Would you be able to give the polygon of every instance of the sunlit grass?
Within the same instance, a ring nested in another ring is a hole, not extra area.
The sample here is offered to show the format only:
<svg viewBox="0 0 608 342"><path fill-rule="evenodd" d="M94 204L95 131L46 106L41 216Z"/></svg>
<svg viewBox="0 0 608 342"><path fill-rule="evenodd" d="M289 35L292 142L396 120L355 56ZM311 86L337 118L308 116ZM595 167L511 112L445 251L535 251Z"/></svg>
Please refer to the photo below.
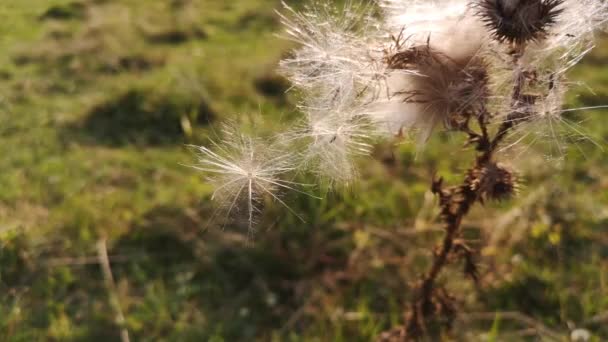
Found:
<svg viewBox="0 0 608 342"><path fill-rule="evenodd" d="M148 41L145 34L173 28L169 1L149 0L107 1L79 0L102 15L131 13L129 22L107 17L110 29L94 34L89 30L93 19L40 20L40 16L53 6L68 6L73 0L2 1L0 14L0 258L0 335L8 341L63 340L107 341L119 336L95 256L95 244L100 237L108 237L108 251L127 323L134 340L303 341L319 340L368 341L383 329L398 322L411 285L430 258L425 247L440 237L433 198L426 194L433 171L447 176L446 182L459 182L469 157L455 158L438 148L447 142L462 143L451 135L436 136L421 152L409 145L376 147L373 160L362 167L357 184L325 194L325 202L303 194L291 194L281 198L295 213L272 201L259 218L257 240L248 242L246 227L227 219L209 220L215 209L210 202L213 190L204 177L185 166L197 163L187 144L208 142L218 136L221 120L229 119L247 130L270 132L294 119L290 96L262 95L254 80L272 75L278 61L292 44L276 37L281 25L274 11L281 3L273 0L232 1L194 0L182 14L183 20L207 33L173 44ZM518 162L525 171L524 188L519 200L474 212L466 227L467 236L493 241L480 257L484 268L486 298L467 297L467 311L519 310L562 334L568 331L568 321L592 331L600 340L608 338L605 324L590 321L608 309L607 265L605 230L608 219L607 157L594 144L584 142L566 152L570 162L559 172L541 156ZM573 78L585 81L599 97L592 98L588 87L578 87L570 102L573 107L600 105L608 99L604 62L608 45L602 44L585 65L573 71ZM598 142L608 139L605 111L576 112L574 119ZM113 38L112 30L125 35L108 43L112 50L61 57L72 48ZM466 324L459 330L471 341L494 326L486 321ZM120 58L134 55L163 62L142 69L119 63ZM216 116L209 123L195 119L205 101ZM445 283L456 291L473 294L470 284L449 281ZM133 92L143 97L126 110L125 94ZM157 136L165 143L151 143L140 127ZM522 328L505 321L500 327L510 333ZM522 293L534 293L534 311ZM102 125L116 140L103 139ZM167 135L166 127L175 127L177 134ZM62 39L53 38L51 32L67 34ZM171 108L171 113L158 113L159 107ZM105 121L90 120L99 112ZM39 56L28 63L18 58ZM310 183L304 174L297 182Z"/></svg>

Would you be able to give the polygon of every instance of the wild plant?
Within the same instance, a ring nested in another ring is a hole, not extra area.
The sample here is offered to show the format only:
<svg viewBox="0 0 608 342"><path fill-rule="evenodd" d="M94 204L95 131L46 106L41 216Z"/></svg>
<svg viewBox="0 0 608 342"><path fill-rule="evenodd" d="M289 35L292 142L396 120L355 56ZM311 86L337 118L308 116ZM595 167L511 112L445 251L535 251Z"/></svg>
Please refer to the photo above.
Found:
<svg viewBox="0 0 608 342"><path fill-rule="evenodd" d="M420 150L433 134L442 130L464 134L467 148L476 150L476 156L460 184L448 186L439 175L432 182L431 190L438 198L445 235L440 245L435 249L430 269L422 276L402 326L382 335L385 340L414 340L450 325L458 311L452 296L436 282L447 264L463 262L465 275L473 281L479 280L475 251L462 236L462 222L475 204L510 199L518 194L518 175L502 156L532 136L534 141L548 138L558 145L565 141L563 134L583 134L580 128L563 117L566 112L585 109L564 109L564 98L570 83L566 74L594 47L595 35L608 19L608 3L601 0L379 0L375 3L359 4L348 0L342 7L316 2L299 12L286 4L279 14L286 29L286 37L300 45L278 66L300 96L304 123L291 131L277 135L270 144L232 130L226 134L226 142L209 147L200 147L199 170L216 174L214 198L227 205L228 212L244 207L252 230L261 196L269 196L284 205L280 197L282 190L295 190L298 186L292 179L294 173L304 169L310 170L333 186L357 181L356 160L369 155L375 142L413 136ZM446 146L446 151L453 151L455 146Z"/></svg>

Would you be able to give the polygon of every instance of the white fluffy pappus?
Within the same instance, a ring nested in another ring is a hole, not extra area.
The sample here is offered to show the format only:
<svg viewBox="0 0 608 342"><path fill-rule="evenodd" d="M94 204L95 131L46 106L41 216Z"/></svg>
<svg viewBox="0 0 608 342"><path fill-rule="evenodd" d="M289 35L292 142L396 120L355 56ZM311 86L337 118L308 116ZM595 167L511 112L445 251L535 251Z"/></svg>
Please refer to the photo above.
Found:
<svg viewBox="0 0 608 342"><path fill-rule="evenodd" d="M446 21L455 20L464 15L468 7L467 1L459 0L378 0L379 4L384 10L386 18L385 21L387 28L393 31L405 28L412 34L421 34L425 36L431 33L443 32L445 28L443 24Z"/></svg>
<svg viewBox="0 0 608 342"><path fill-rule="evenodd" d="M568 146L576 146L584 156L580 143L591 144L600 149L604 149L601 143L595 140L580 123L568 118L563 114L587 110L591 110L604 107L564 108L565 95L568 91L569 83L564 79L552 74L538 78L539 88L548 89L541 94L528 99L521 98L518 113L514 118L516 125L506 139L505 144L501 147L500 152L508 153L517 159L532 148L542 152L546 160L563 161ZM499 118L504 119L506 114L500 114Z"/></svg>
<svg viewBox="0 0 608 342"><path fill-rule="evenodd" d="M602 0L565 0L557 7L561 11L554 22L547 30L547 36L543 39L530 42L520 60L519 71L525 73L530 70L535 71L525 76L530 86L522 90L522 103L529 102L521 108L523 116L517 119L519 122L507 139L507 144L502 147L501 151L515 151L519 156L532 147L538 147L548 160L563 160L568 146L573 145L582 153L581 142L592 144L603 150L602 144L592 137L583 126L563 114L602 108L606 106L575 108L564 108L565 96L570 85L577 84L566 80L567 71L580 62L595 46L597 30L605 29L608 19L608 3ZM500 118L508 115L507 110L498 111Z"/></svg>
<svg viewBox="0 0 608 342"><path fill-rule="evenodd" d="M474 53L488 43L488 34L483 28L483 23L479 21L474 12L470 7L470 1L460 0L381 0L380 4L384 10L386 29L394 36L398 36L401 31L411 47L428 43L432 48L439 51L452 58L459 58Z"/></svg>
<svg viewBox="0 0 608 342"><path fill-rule="evenodd" d="M382 65L373 58L376 49L372 46L378 33L379 23L370 15L371 5L356 4L348 0L340 10L329 4L314 3L303 12L297 12L283 2L285 13L278 13L286 29L287 38L301 45L289 57L281 61L279 69L292 83L294 87L308 95L331 102L335 96L356 96L373 82L381 72Z"/></svg>
<svg viewBox="0 0 608 342"><path fill-rule="evenodd" d="M535 65L542 65L548 62L553 64L555 74L562 74L576 64L595 47L595 35L598 30L605 30L608 19L608 2L601 0L564 0L562 4L558 7L561 11L555 23L550 27L546 38L529 46L526 53L529 63Z"/></svg>
<svg viewBox="0 0 608 342"><path fill-rule="evenodd" d="M333 182L339 184L347 184L355 179L357 172L354 163L354 159L359 156L366 156L370 154L372 150L371 138L369 133L371 126L361 118L353 118L346 120L330 115L320 120L315 121L307 135L312 140L305 152L305 158L313 163L319 175L327 178Z"/></svg>
<svg viewBox="0 0 608 342"><path fill-rule="evenodd" d="M296 163L292 153L281 150L261 139L250 137L240 133L232 127L226 126L223 131L222 144L211 142L212 148L203 146L193 146L198 154L198 164L189 166L208 175L207 179L215 188L211 198L225 209L227 216L245 206L246 210L250 232L252 232L256 215L264 197L268 196L292 211L280 197L279 190L289 190L300 191L296 188L300 184L282 179L295 168Z"/></svg>
<svg viewBox="0 0 608 342"><path fill-rule="evenodd" d="M348 99L341 102L336 102L334 107L316 106L301 106L300 108L306 115L306 119L302 126L284 135L284 141L291 143L296 141L300 143L302 168L311 170L321 178L327 180L333 185L346 185L353 181L357 175L355 161L358 157L370 155L373 147L373 139L377 136L376 127L370 123L368 119L363 113L366 107Z"/></svg>

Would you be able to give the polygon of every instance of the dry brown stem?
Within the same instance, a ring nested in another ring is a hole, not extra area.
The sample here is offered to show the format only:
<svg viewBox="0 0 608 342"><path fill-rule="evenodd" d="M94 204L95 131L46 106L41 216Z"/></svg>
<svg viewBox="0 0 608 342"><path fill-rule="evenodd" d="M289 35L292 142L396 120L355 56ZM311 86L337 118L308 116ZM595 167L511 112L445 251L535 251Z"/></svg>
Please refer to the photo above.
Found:
<svg viewBox="0 0 608 342"><path fill-rule="evenodd" d="M441 213L441 219L444 225L445 235L440 246L435 249L433 264L417 286L414 298L406 316L405 325L398 329L381 335L380 341L415 341L452 325L457 312L453 298L442 288L437 285L437 279L447 264L460 260L464 262L464 274L477 283L478 273L474 259L475 251L461 239L461 225L464 218L476 202L483 202L486 197L493 196L497 200L510 196L516 187L513 183L510 187L499 183L501 179L493 179L488 183L488 179L481 179L488 170L498 170L507 174L510 183L514 177L506 170L500 168L494 159L495 154L500 144L521 119L521 108L527 106L527 96L523 94L526 82L525 76L518 63L524 46L518 46L513 52L514 83L510 113L506 115L493 137L489 132L489 121L492 117L484 107L473 117L477 118L478 132L471 128L469 120L455 129L468 135L468 145L474 145L478 153L473 166L467 173L461 185L444 188L442 177L434 178L431 191L438 196Z"/></svg>
<svg viewBox="0 0 608 342"><path fill-rule="evenodd" d="M125 325L126 321L120 303L115 282L113 276L107 251L107 247L105 238L101 238L97 244L98 260L101 267L102 273L106 287L109 293L110 300L114 311L115 311L115 320L120 329L121 342L130 342L129 333Z"/></svg>

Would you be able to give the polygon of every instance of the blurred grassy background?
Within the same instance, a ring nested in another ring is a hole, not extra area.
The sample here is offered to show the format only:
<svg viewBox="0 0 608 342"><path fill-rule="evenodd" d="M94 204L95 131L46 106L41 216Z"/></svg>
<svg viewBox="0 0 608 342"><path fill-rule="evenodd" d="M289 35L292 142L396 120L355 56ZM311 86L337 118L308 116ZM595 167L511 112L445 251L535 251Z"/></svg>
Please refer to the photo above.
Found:
<svg viewBox="0 0 608 342"><path fill-rule="evenodd" d="M413 283L430 262L431 247L441 236L434 199L427 191L433 170L457 183L467 166L471 152L461 152L457 137L438 135L419 155L413 146L378 146L372 161L364 163L360 183L329 194L324 202L290 193L286 201L307 220L304 224L279 205L267 205L255 243L248 243L245 224L214 215L209 188L201 175L182 165L195 161L185 144L206 144L222 120L229 119L260 132L273 132L295 118L293 95L284 93L289 86L274 70L279 59L293 46L275 35L282 30L274 11L281 6L278 0L29 0L1 2L0 9L0 341L114 341L120 338L110 294L103 281L96 249L99 239L106 239L119 300L133 341L368 341L382 331L399 323ZM536 145L524 156L511 158L523 175L524 187L518 200L475 210L465 224L465 235L481 248L482 284L478 289L462 277L460 265L453 265L441 281L459 300L463 312L452 339L510 341L568 336L574 328L587 328L598 342L608 338L608 160L601 148L580 139L567 147L564 160L546 159L551 146ZM569 100L573 107L608 103L608 44L603 44L571 75L591 87L576 86ZM587 111L570 114L603 147L608 136L604 113Z"/></svg>

